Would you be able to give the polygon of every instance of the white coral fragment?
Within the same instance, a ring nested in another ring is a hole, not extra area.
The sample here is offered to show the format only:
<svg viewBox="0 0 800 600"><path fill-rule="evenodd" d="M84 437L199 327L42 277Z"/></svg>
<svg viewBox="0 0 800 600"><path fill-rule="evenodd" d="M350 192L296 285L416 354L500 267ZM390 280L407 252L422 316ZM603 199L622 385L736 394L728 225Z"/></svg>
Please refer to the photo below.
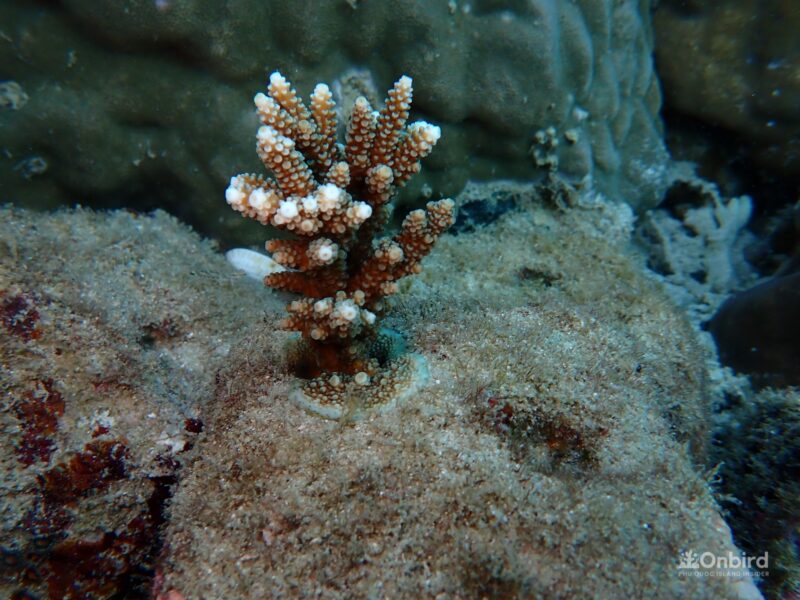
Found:
<svg viewBox="0 0 800 600"><path fill-rule="evenodd" d="M268 275L287 270L269 256L250 250L242 248L237 248L231 250L226 253L226 257L230 264L254 280L261 281Z"/></svg>

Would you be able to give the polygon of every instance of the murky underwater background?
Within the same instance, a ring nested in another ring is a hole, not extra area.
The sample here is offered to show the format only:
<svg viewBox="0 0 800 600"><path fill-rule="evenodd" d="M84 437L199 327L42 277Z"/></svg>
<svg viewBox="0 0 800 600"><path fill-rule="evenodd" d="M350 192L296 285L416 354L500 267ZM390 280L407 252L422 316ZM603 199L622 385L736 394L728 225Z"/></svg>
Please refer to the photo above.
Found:
<svg viewBox="0 0 800 600"><path fill-rule="evenodd" d="M260 1L132 0L123 2L6 0L0 4L0 203L0 298L3 452L2 592L13 598L350 597L758 597L750 576L683 577L677 566L685 551L769 556L769 570L754 574L758 590L770 599L800 595L800 341L800 4L778 0L419 0ZM279 408L288 384L283 334L275 331L286 299L236 275L217 250L257 248L275 232L229 209L224 190L236 173L264 171L254 149L258 123L252 99L277 69L306 97L319 81L330 84L342 124L358 95L379 108L390 85L405 73L414 79L413 116L441 126L441 142L395 201L395 228L408 211L445 196L456 198L459 217L425 262L425 273L403 287L390 321L431 363L431 389L392 414L347 428ZM52 211L76 206L125 212Z"/></svg>

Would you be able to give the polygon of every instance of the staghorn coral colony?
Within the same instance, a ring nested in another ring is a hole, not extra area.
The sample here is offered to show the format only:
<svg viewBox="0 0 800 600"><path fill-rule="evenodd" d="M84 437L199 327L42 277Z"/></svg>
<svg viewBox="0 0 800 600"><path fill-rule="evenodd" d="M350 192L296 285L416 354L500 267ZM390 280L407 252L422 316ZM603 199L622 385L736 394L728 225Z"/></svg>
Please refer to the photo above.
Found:
<svg viewBox="0 0 800 600"><path fill-rule="evenodd" d="M420 272L420 260L429 253L438 238L454 221L454 203L450 198L428 203L425 210L413 210L404 220L398 235L376 239L390 219L392 194L420 169L420 161L430 153L440 137L440 128L423 121L407 124L412 98L412 79L404 75L395 84L379 113L362 95L354 103L344 145L336 143L337 119L331 92L327 85L318 83L311 96L309 109L279 71L271 74L267 94L259 93L253 98L262 124L257 133L257 153L274 178L247 173L233 177L226 191L226 202L244 215L295 234L293 239L272 239L265 244L274 262L263 282L270 287L302 295L288 305L282 328L301 333L303 341L298 353L298 373L309 380L292 397L307 408L331 418L379 404L385 404L414 389L426 370L421 357L410 355L392 359L392 339L376 329L377 316L384 307L383 298L397 292L397 279Z"/></svg>

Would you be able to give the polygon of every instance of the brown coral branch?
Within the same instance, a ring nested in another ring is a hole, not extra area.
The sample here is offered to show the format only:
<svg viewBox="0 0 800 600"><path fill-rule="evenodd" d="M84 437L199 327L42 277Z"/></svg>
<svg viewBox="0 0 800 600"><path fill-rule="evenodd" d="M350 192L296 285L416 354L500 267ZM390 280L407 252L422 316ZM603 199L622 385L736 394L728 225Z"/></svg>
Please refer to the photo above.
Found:
<svg viewBox="0 0 800 600"><path fill-rule="evenodd" d="M409 115L412 98L412 81L410 77L403 76L395 84L393 88L389 93L384 106L379 115L375 139L370 154L370 164L375 166L380 165L392 166L393 151L402 133Z"/></svg>
<svg viewBox="0 0 800 600"><path fill-rule="evenodd" d="M385 238L379 242L370 258L364 262L348 283L348 289L364 291L368 306L377 299L395 293L397 288L393 283L402 277L421 272L420 261L430 252L439 236L452 225L454 218L454 204L452 200L447 199L436 202L429 202L424 210L413 210L404 220L400 232L390 240Z"/></svg>
<svg viewBox="0 0 800 600"><path fill-rule="evenodd" d="M305 106L301 99L291 85L280 73L276 71L271 74L268 88L269 96L292 117L297 125L297 132L299 135L297 139L298 145L302 148L306 148L310 146L311 135L314 131L311 119L311 114Z"/></svg>
<svg viewBox="0 0 800 600"><path fill-rule="evenodd" d="M314 161L314 170L317 177L327 176L336 155L336 138L337 120L333 98L328 86L324 84L317 84L311 97L311 110L316 127L316 132L311 150Z"/></svg>
<svg viewBox="0 0 800 600"><path fill-rule="evenodd" d="M338 265L333 268L311 272L291 271L276 272L265 277L264 283L271 288L291 292L316 299L331 296L346 286L345 271L343 265Z"/></svg>
<svg viewBox="0 0 800 600"><path fill-rule="evenodd" d="M230 185L226 192L226 200L233 208L241 212L246 216L253 218L264 224L268 224L283 199L283 194L275 181L265 179L262 175L242 174L231 179Z"/></svg>
<svg viewBox="0 0 800 600"><path fill-rule="evenodd" d="M327 238L319 238L312 240L305 238L293 240L277 239L268 241L265 246L274 260L284 267L296 269L302 271L306 271L333 264L339 256L339 245Z"/></svg>
<svg viewBox="0 0 800 600"><path fill-rule="evenodd" d="M270 126L265 125L258 129L257 140L257 152L263 163L274 174L277 185L286 196L304 196L310 194L316 187L313 174L301 153L295 149L295 141L283 135Z"/></svg>
<svg viewBox="0 0 800 600"><path fill-rule="evenodd" d="M406 134L395 150L392 160L392 166L394 173L394 182L396 186L401 186L412 176L420 171L420 161L429 155L440 138L441 132L439 127L433 126L425 122L415 122L408 127Z"/></svg>
<svg viewBox="0 0 800 600"><path fill-rule="evenodd" d="M345 155L353 177L362 177L370 165L370 152L376 134L377 120L372 108L366 98L358 97L354 104L346 137Z"/></svg>

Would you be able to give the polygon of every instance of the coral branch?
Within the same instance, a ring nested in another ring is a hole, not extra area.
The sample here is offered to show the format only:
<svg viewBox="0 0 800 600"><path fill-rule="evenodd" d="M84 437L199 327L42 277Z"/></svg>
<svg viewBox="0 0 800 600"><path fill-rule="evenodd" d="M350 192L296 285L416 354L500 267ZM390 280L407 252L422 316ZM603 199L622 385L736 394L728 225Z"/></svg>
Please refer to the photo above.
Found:
<svg viewBox="0 0 800 600"><path fill-rule="evenodd" d="M272 171L279 188L288 196L294 195L303 196L311 193L315 187L313 175L302 154L295 149L295 141L279 133L272 126L265 125L258 129L257 140L257 152L265 166Z"/></svg>
<svg viewBox="0 0 800 600"><path fill-rule="evenodd" d="M254 218L263 224L268 224L280 205L283 195L275 182L271 180L266 180L260 175L243 174L232 178L226 193L226 201L236 210L240 211L246 216Z"/></svg>
<svg viewBox="0 0 800 600"><path fill-rule="evenodd" d="M350 119L350 125L347 133L345 153L347 162L349 163L351 172L354 177L363 176L370 164L370 152L375 136L377 121L375 114L366 98L360 96L355 102Z"/></svg>
<svg viewBox="0 0 800 600"><path fill-rule="evenodd" d="M431 125L425 122L417 122L408 127L407 133L396 149L392 159L392 166L394 173L394 183L399 186L404 184L408 179L420 170L420 160L428 156L441 136L440 127Z"/></svg>
<svg viewBox="0 0 800 600"><path fill-rule="evenodd" d="M333 164L327 174L327 180L332 184L340 188L345 189L349 186L351 180L350 173L350 168L348 162L341 161Z"/></svg>
<svg viewBox="0 0 800 600"><path fill-rule="evenodd" d="M258 93L254 98L254 102L257 108L259 118L263 125L270 126L283 136L290 137L294 137L297 126L295 120L284 110L277 103L273 98L262 93Z"/></svg>
<svg viewBox="0 0 800 600"><path fill-rule="evenodd" d="M290 115L299 123L304 121L310 124L311 115L295 91L284 77L277 71L271 74L268 88L269 96L273 99Z"/></svg>
<svg viewBox="0 0 800 600"><path fill-rule="evenodd" d="M384 108L380 112L378 119L377 130L374 144L373 144L370 157L372 165L386 165L391 166L393 151L408 119L410 107L412 100L412 79L404 75L396 83L386 99Z"/></svg>
<svg viewBox="0 0 800 600"><path fill-rule="evenodd" d="M318 176L327 174L332 165L336 149L336 134L337 120L332 95L327 85L319 83L315 88L311 98L311 109L316 127L316 134L312 148L315 168L315 172Z"/></svg>
<svg viewBox="0 0 800 600"><path fill-rule="evenodd" d="M420 260L430 252L439 236L452 225L454 204L452 200L447 199L436 202L428 202L425 211L419 210L412 211L403 222L400 233L390 240L385 238L379 242L371 257L364 262L348 283L348 289L362 291L366 296L368 303L396 292L395 281L407 275L421 272Z"/></svg>

